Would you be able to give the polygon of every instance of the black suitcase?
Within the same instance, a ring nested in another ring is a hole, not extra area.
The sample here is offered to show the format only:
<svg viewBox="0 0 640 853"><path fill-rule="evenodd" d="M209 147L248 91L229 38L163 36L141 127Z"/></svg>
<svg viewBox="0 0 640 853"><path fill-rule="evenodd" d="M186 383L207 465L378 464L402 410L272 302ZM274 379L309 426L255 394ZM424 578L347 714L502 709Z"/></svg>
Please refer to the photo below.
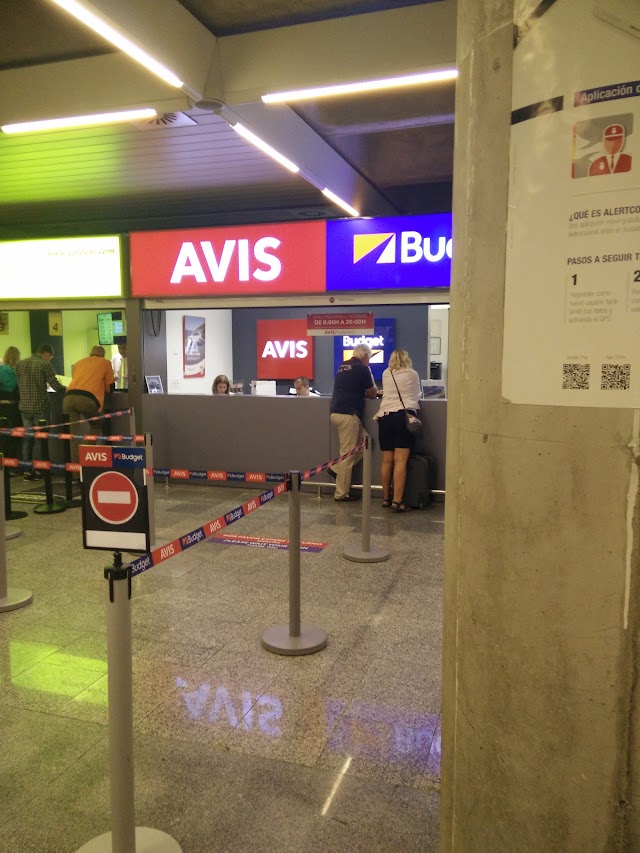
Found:
<svg viewBox="0 0 640 853"><path fill-rule="evenodd" d="M403 497L403 503L412 508L423 508L428 506L431 500L429 474L429 460L427 456L419 454L411 454L408 461L405 487Z"/></svg>

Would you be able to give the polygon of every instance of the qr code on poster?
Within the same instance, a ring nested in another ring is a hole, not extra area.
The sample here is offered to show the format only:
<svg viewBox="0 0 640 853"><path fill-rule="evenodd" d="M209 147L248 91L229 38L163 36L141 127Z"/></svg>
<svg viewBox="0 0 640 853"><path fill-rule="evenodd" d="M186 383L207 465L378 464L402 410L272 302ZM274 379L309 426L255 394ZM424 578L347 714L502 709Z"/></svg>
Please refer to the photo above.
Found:
<svg viewBox="0 0 640 853"><path fill-rule="evenodd" d="M601 390L629 390L630 386L630 370L631 364L603 364L601 378Z"/></svg>
<svg viewBox="0 0 640 853"><path fill-rule="evenodd" d="M590 364L572 363L563 363L563 375L562 388L572 390L585 390L589 389L590 370Z"/></svg>

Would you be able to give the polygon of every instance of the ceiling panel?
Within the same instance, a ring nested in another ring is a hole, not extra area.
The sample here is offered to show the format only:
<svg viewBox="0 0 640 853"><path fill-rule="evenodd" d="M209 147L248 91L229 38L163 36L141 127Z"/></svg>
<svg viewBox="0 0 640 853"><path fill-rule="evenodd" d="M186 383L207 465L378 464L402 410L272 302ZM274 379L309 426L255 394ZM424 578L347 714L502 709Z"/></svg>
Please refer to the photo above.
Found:
<svg viewBox="0 0 640 853"><path fill-rule="evenodd" d="M339 216L343 214L302 177L291 174L240 137L217 115L186 106L183 112L196 123L144 131L134 124L20 136L0 135L0 238L48 234L100 233L148 228ZM449 204L453 153L454 85L448 84L392 94L361 96L296 104L295 113L399 212L421 212ZM40 65L45 71L49 62L111 53L110 47L47 0L0 0L0 69ZM214 34L222 35L348 15L427 4L387 0L182 0L182 5Z"/></svg>

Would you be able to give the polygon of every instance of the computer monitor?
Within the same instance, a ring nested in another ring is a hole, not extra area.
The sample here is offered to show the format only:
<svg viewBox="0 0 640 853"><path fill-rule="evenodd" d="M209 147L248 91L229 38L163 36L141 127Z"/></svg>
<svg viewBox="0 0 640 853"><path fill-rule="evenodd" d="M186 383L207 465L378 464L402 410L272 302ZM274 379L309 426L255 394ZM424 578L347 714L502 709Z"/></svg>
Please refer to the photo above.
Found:
<svg viewBox="0 0 640 853"><path fill-rule="evenodd" d="M122 310L115 312L102 312L97 314L98 336L98 343L103 346L108 346L118 342L114 339L117 337L121 338L125 336L125 328Z"/></svg>

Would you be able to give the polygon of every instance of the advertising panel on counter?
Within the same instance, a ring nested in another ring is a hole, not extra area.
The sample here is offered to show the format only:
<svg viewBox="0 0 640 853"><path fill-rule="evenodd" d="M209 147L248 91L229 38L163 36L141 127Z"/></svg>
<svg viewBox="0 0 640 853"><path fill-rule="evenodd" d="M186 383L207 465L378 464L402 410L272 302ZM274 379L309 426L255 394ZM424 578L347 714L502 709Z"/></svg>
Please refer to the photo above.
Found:
<svg viewBox="0 0 640 853"><path fill-rule="evenodd" d="M502 380L503 397L514 404L639 408L640 402L640 153L639 6L638 2L561 0L540 11L531 0L515 22L517 39L514 48ZM561 53L562 63L549 61Z"/></svg>
<svg viewBox="0 0 640 853"><path fill-rule="evenodd" d="M450 284L452 245L452 218L450 213L417 216L311 222L301 222L143 233L134 233L130 236L132 295L139 298L170 298L242 295L271 295L349 291L448 288Z"/></svg>
<svg viewBox="0 0 640 853"><path fill-rule="evenodd" d="M298 292L325 292L325 227L324 222L301 222L130 234L132 295L136 297L176 297L234 295L280 294Z"/></svg>
<svg viewBox="0 0 640 853"><path fill-rule="evenodd" d="M120 236L100 236L94 237L62 238L39 240L0 242L0 300L72 299L102 297L118 297L122 295Z"/></svg>
<svg viewBox="0 0 640 853"><path fill-rule="evenodd" d="M314 376L314 339L307 336L307 324L305 319L283 319L281 320L257 320L257 378L261 380L293 379L299 376L305 376L311 380Z"/></svg>

